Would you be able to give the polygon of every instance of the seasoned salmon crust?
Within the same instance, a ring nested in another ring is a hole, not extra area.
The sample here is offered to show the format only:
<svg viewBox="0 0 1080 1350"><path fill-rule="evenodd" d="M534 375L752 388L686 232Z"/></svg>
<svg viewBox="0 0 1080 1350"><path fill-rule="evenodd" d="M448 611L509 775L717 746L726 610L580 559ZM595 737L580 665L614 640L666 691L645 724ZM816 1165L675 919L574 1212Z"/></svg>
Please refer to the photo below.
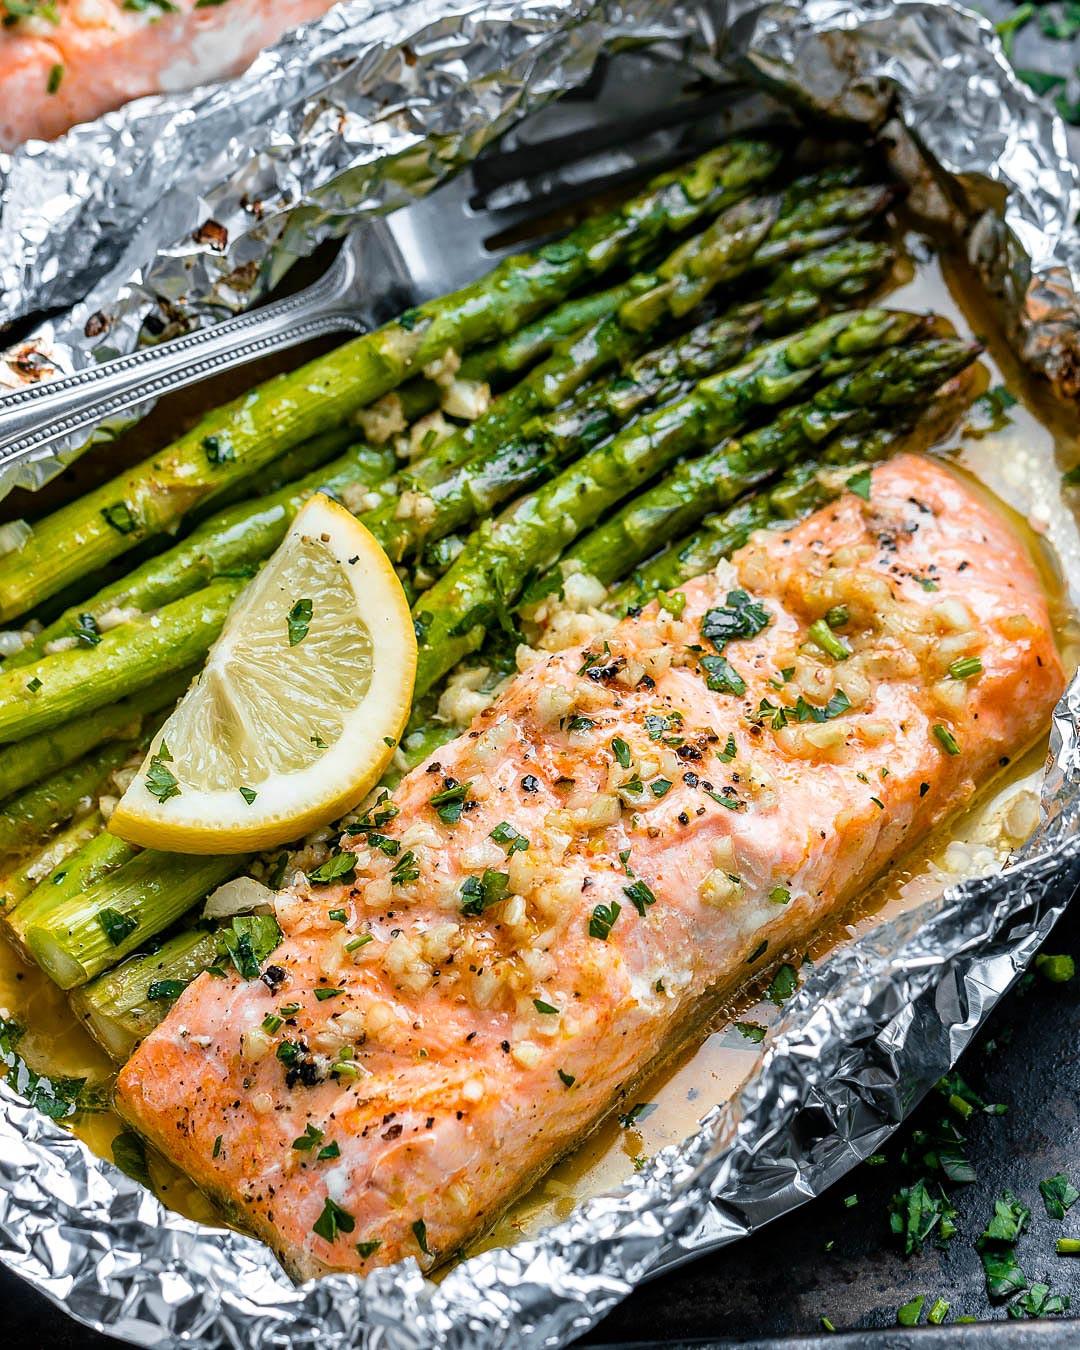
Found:
<svg viewBox="0 0 1080 1350"><path fill-rule="evenodd" d="M733 560L617 626L602 645L562 652L516 678L493 706L352 827L338 885L295 885L278 897L283 941L258 979L202 974L120 1073L118 1102L132 1124L273 1247L296 1277L370 1268L412 1255L425 1268L454 1252L619 1101L621 1090L695 1027L708 1006L798 946L1043 729L1065 683L1039 578L1022 542L985 498L941 463L907 455L854 478L840 500L787 531L759 532Z"/></svg>

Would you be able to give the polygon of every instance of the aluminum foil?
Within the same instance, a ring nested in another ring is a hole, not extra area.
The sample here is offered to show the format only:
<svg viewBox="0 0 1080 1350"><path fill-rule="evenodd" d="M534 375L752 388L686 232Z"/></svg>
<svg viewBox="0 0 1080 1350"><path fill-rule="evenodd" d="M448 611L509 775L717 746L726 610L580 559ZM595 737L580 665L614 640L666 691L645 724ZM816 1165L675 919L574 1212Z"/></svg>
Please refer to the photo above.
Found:
<svg viewBox="0 0 1080 1350"><path fill-rule="evenodd" d="M968 881L837 953L811 975L766 1043L759 1065L735 1101L714 1107L693 1137L656 1155L617 1192L592 1199L538 1238L471 1258L434 1286L411 1261L360 1280L340 1275L295 1288L260 1242L183 1220L0 1083L0 1259L82 1321L144 1346L289 1346L299 1350L540 1347L566 1344L649 1274L736 1239L821 1191L882 1142L958 1055L1042 942L1080 878L1080 680L1075 680L1055 715L1041 826L1005 874ZM230 99L269 97L260 81L293 69L310 40L328 63L337 42L355 55L370 33L368 60L385 73L414 21L443 36L442 71L458 62L446 96L411 102L403 135L410 145L453 146L431 175L484 140L469 76L498 68L483 95L493 122L583 76L597 50L635 29L705 55L719 33L724 60L823 112L882 128L898 113L905 135L928 151L942 171L931 185L943 204L968 214L989 179L1011 187L1003 218L982 212L968 234L972 253L992 282L1028 359L1065 386L1076 379L1076 182L1064 158L1063 130L1010 78L983 24L948 5L886 0L812 0L796 5L689 6L561 0L472 7L456 28L439 27L436 2L361 6L355 2L286 41L229 89L196 92L191 102L222 114ZM148 291L139 279L192 251L175 243L133 272L134 252L105 276L89 243L78 264L126 318L111 331L133 334ZM328 181L314 162L310 184L284 110L253 172L278 176L294 205ZM406 144L391 134L386 166L370 122L366 138L367 188L350 210L388 209L402 188L388 167ZM68 139L104 137L123 160L125 119L181 119L183 100L153 100ZM53 265L12 303L25 307L77 284ZM215 295L215 270L205 258L189 272L187 298L195 308ZM313 236L334 226L334 208L298 215ZM68 342L65 360L83 359L70 317L52 328ZM63 145L24 152L54 166L75 150ZM111 175L85 169L80 189ZM334 28L343 13L352 13L356 28Z"/></svg>

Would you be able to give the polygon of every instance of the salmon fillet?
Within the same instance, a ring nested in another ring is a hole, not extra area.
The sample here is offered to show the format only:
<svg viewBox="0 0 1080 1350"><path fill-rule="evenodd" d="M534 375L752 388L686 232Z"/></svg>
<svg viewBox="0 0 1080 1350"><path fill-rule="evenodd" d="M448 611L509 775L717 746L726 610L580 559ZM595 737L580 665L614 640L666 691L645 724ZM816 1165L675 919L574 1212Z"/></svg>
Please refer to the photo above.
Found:
<svg viewBox="0 0 1080 1350"><path fill-rule="evenodd" d="M857 489L785 533L761 532L728 564L685 585L680 614L649 607L592 649L567 650L522 673L464 735L410 775L352 836L356 881L327 886L295 885L279 897L283 940L260 979L201 975L120 1073L118 1103L136 1128L273 1247L294 1276L365 1269L413 1255L425 1268L450 1255L586 1132L649 1065L699 1027L704 1011L799 944L1043 729L1065 683L1039 579L1024 546L998 512L946 467L906 455L854 481ZM825 614L850 655L829 656L807 633Z"/></svg>
<svg viewBox="0 0 1080 1350"><path fill-rule="evenodd" d="M262 49L276 42L287 30L330 10L333 0L222 0L168 0L168 4L145 0L38 0L33 13L0 28L0 150L11 150L31 138L52 139L78 123L88 121L131 100L150 94L180 91L240 73Z"/></svg>

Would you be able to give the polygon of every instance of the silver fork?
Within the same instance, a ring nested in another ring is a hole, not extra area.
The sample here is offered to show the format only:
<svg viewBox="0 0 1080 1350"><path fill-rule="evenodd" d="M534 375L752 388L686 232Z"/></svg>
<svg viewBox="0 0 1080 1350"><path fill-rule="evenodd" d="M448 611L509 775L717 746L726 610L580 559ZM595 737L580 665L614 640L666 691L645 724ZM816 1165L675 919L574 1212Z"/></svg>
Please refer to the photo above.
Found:
<svg viewBox="0 0 1080 1350"><path fill-rule="evenodd" d="M58 379L43 382L0 397L0 466L43 456L54 443L91 432L98 423L232 367L318 337L339 333L361 333L386 319L387 286L380 286L381 313L366 279L374 272L393 279L390 288L398 310L472 282L505 255L520 249L524 235L535 244L538 222L586 198L686 157L715 140L723 106L718 98L685 100L654 76L650 91L667 105L642 111L640 80L594 104L568 98L528 118L468 170L417 203L350 231L324 275L304 290L241 315Z"/></svg>

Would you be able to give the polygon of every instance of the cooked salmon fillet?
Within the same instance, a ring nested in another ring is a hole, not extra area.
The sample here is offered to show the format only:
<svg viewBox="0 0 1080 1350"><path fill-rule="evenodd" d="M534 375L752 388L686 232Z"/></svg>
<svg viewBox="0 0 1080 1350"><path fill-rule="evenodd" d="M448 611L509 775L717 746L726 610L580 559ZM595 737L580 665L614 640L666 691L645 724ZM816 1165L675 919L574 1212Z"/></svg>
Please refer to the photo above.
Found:
<svg viewBox="0 0 1080 1350"><path fill-rule="evenodd" d="M29 14L7 12L0 0L5 23L0 29L0 150L11 150L31 138L52 139L72 127L144 95L178 91L240 73L262 49L274 43L288 29L327 12L334 0L201 0L37 0Z"/></svg>
<svg viewBox="0 0 1080 1350"><path fill-rule="evenodd" d="M761 532L727 565L680 588L686 601L621 622L601 645L563 652L517 676L494 706L357 824L354 883L294 886L279 897L283 940L260 979L201 975L119 1075L120 1109L159 1149L270 1244L297 1277L417 1258L425 1268L454 1252L585 1133L654 1061L684 1040L719 999L787 954L1042 731L1065 683L1039 579L1023 544L994 507L942 464L906 455L855 480L855 489L788 532Z"/></svg>

